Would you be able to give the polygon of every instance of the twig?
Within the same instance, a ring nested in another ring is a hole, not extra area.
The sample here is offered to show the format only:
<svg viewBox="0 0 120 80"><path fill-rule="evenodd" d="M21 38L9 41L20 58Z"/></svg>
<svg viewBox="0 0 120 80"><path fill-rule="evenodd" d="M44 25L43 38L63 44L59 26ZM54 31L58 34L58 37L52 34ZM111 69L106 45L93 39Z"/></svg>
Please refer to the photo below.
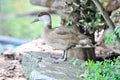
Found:
<svg viewBox="0 0 120 80"><path fill-rule="evenodd" d="M99 1L100 0L92 0L101 13L106 22L111 30L113 31L115 27L114 23L112 21L109 17L107 13Z"/></svg>

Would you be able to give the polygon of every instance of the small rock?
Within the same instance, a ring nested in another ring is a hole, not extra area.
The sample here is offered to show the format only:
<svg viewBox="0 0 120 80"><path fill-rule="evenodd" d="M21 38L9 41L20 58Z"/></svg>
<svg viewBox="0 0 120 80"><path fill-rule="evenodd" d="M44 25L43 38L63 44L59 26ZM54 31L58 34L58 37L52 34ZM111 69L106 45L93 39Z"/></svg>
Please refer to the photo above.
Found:
<svg viewBox="0 0 120 80"><path fill-rule="evenodd" d="M83 78L84 78L84 74L81 74L80 77Z"/></svg>

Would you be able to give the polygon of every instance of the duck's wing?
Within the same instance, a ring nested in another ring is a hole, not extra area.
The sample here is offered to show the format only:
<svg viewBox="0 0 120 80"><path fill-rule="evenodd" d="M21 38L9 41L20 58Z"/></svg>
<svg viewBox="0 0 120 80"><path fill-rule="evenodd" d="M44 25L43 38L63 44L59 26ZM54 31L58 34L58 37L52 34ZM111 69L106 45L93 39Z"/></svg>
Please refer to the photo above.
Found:
<svg viewBox="0 0 120 80"><path fill-rule="evenodd" d="M49 38L49 40L55 43L59 43L65 45L71 46L77 44L79 42L79 38L77 33L75 33L75 31L70 28L63 27L59 27L57 28L51 30L53 31L50 31L47 37Z"/></svg>
<svg viewBox="0 0 120 80"><path fill-rule="evenodd" d="M59 27L54 30L57 34L62 34L60 35L64 34L62 35L67 34L69 34L67 33L72 34L79 35L80 34L79 31L75 30L73 27L63 26L65 27L61 26L63 27Z"/></svg>
<svg viewBox="0 0 120 80"><path fill-rule="evenodd" d="M92 42L90 38L90 37L80 33L81 32L78 32L72 28L66 27L62 28L61 26L60 28L55 30L57 34L62 35L66 36L64 37L68 39L67 40L69 39L71 44L78 44L84 46L88 45L91 46L92 46ZM79 41L79 42L78 43L78 41Z"/></svg>

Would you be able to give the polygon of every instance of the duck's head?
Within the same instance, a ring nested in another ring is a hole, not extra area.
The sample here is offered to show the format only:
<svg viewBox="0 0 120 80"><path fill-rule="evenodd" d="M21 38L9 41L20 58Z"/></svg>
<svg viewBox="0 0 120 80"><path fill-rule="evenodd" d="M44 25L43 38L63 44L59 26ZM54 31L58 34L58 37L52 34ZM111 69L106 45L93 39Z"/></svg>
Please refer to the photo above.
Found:
<svg viewBox="0 0 120 80"><path fill-rule="evenodd" d="M51 24L51 15L50 17L49 13L45 12L40 12L42 13L39 13L37 17L36 17L32 23L39 22L37 21L42 21L47 24Z"/></svg>

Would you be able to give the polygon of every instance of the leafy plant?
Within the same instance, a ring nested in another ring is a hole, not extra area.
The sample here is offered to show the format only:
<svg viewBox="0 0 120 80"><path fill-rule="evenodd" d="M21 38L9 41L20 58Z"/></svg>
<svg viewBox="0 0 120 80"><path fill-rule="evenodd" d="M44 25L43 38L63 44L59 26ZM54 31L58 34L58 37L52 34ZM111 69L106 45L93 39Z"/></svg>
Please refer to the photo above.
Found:
<svg viewBox="0 0 120 80"><path fill-rule="evenodd" d="M120 39L120 23L116 24L116 26L114 30L114 33L109 32L111 31L106 31L105 36L106 37L105 44L109 44L111 42L115 42L117 37L119 37Z"/></svg>
<svg viewBox="0 0 120 80"><path fill-rule="evenodd" d="M71 64L75 66L77 64L78 60L79 59L73 58L72 58L71 62L73 63Z"/></svg>
<svg viewBox="0 0 120 80"><path fill-rule="evenodd" d="M115 30L114 30L116 34L118 34L119 39L120 37L120 23L118 23L115 28Z"/></svg>
<svg viewBox="0 0 120 80"><path fill-rule="evenodd" d="M66 25L70 25L68 26L75 25L76 24L79 28L80 26L81 31L82 29L81 33L86 33L90 34L94 33L96 27L97 28L100 22L101 23L103 20L103 18L100 13L99 15L99 12L98 12L96 7L92 1L88 0L81 0L79 1L77 2L79 3L74 2L74 1L70 3L68 3L65 5L69 8L70 12L69 10L69 15L74 16L75 20L76 21L71 21L69 17L68 20L66 20L64 21ZM79 16L74 14L79 13ZM67 12L68 14L68 11Z"/></svg>
<svg viewBox="0 0 120 80"><path fill-rule="evenodd" d="M120 75L119 77L120 73L120 55L118 58L113 60L114 61L110 60L105 60L102 62L97 61L95 64L94 62L89 60L89 61L82 64L81 66L84 67L86 66L87 68L84 73L84 80L120 80Z"/></svg>
<svg viewBox="0 0 120 80"><path fill-rule="evenodd" d="M111 31L106 31L105 36L106 37L105 44L109 44L111 42L115 42L115 41L117 37L115 34L110 32Z"/></svg>
<svg viewBox="0 0 120 80"><path fill-rule="evenodd" d="M92 32L93 34L95 30L103 20L103 18L99 12L98 12L96 7L92 1L86 0L82 0L80 4L79 3L80 7L79 10L81 14L80 14L79 18L79 22L81 26L85 29L85 33L87 31L91 34Z"/></svg>

